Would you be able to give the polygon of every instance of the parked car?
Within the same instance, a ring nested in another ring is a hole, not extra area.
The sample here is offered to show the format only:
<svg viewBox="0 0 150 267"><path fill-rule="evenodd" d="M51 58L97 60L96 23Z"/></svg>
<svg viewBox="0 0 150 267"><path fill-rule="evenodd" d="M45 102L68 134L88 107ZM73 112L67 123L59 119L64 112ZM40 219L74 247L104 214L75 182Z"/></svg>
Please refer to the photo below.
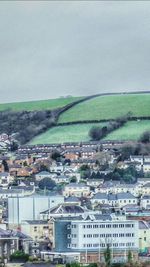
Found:
<svg viewBox="0 0 150 267"><path fill-rule="evenodd" d="M150 254L147 254L147 252L140 252L139 255L140 257L144 256L143 257L150 255Z"/></svg>

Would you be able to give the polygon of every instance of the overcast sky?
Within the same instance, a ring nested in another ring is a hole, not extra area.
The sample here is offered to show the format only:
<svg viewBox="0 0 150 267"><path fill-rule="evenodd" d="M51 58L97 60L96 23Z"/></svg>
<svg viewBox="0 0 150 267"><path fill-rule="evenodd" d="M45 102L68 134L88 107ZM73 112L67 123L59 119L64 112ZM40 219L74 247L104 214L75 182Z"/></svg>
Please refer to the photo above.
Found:
<svg viewBox="0 0 150 267"><path fill-rule="evenodd" d="M102 92L121 91L150 90L150 2L129 1L74 1L70 2L66 1L30 1L0 1L0 102L6 102L23 101L35 99L45 99L68 95L74 95L74 96L100 93Z"/></svg>

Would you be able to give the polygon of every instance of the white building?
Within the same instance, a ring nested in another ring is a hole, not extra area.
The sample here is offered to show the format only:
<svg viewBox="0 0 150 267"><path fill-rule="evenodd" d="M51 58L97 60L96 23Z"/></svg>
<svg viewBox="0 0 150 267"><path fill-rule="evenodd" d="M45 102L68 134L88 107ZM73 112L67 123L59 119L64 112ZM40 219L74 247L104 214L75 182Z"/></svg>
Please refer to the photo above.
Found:
<svg viewBox="0 0 150 267"><path fill-rule="evenodd" d="M124 193L123 191L123 193L119 193L115 194L109 193L108 194L104 193L98 193L93 196L91 200L92 205L95 206L99 204L101 205L106 204L108 204L115 207L120 207L120 208L128 204L132 205L136 205L138 203L138 199L133 195L129 192Z"/></svg>
<svg viewBox="0 0 150 267"><path fill-rule="evenodd" d="M138 228L138 221L134 220L127 220L125 216L102 215L98 214L86 215L85 214L77 218L61 218L55 219L54 223L55 231L55 252L61 254L63 250L64 253L68 252L68 257L74 253L80 252L77 260L84 263L104 261L104 252L109 244L112 253L112 262L122 262L127 261L127 254L130 249L134 256L138 254L139 241Z"/></svg>
<svg viewBox="0 0 150 267"><path fill-rule="evenodd" d="M35 175L36 180L39 181L45 178L51 178L52 174L50 172L46 171L42 171L38 173Z"/></svg>
<svg viewBox="0 0 150 267"><path fill-rule="evenodd" d="M89 196L90 192L90 187L85 184L79 183L80 184L75 183L71 183L67 185L64 188L63 192L63 196L67 197L70 196L83 197L81 196L85 197Z"/></svg>
<svg viewBox="0 0 150 267"><path fill-rule="evenodd" d="M0 185L3 187L8 187L9 183L13 181L14 178L11 176L10 175L8 172L1 172L0 175Z"/></svg>
<svg viewBox="0 0 150 267"><path fill-rule="evenodd" d="M18 187L15 188L15 187L7 189L0 189L0 199L8 199L10 197L23 197L33 195L35 191L35 187L34 186L24 187L23 188L18 186Z"/></svg>
<svg viewBox="0 0 150 267"><path fill-rule="evenodd" d="M145 209L149 206L150 208L150 195L146 195L142 196L142 197L140 201L140 205L142 209L143 208Z"/></svg>
<svg viewBox="0 0 150 267"><path fill-rule="evenodd" d="M36 220L40 219L40 212L51 208L59 204L64 202L64 197L60 195L53 194L48 196L34 195L27 197L14 197L8 198L8 223L10 227L14 225L19 225L22 221L29 220Z"/></svg>
<svg viewBox="0 0 150 267"><path fill-rule="evenodd" d="M145 173L149 173L150 171L150 162L144 162L143 165L143 172Z"/></svg>
<svg viewBox="0 0 150 267"><path fill-rule="evenodd" d="M112 218L108 216L100 215L94 215L88 216L82 221L75 221L71 222L71 243L68 245L72 248L81 249L93 248L99 247L106 248L107 242L110 243L110 247L119 248L125 249L133 248L138 249L138 222L126 220L126 218ZM69 240L69 235L68 238Z"/></svg>

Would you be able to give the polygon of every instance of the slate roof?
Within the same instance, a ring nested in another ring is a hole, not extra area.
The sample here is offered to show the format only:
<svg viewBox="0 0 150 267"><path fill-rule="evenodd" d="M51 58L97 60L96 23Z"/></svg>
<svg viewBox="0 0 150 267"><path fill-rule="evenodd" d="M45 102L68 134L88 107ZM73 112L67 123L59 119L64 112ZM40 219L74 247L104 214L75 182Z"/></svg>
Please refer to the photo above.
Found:
<svg viewBox="0 0 150 267"><path fill-rule="evenodd" d="M13 237L18 237L20 239L31 239L29 240L33 239L29 236L25 234L20 231L12 231L11 233Z"/></svg>
<svg viewBox="0 0 150 267"><path fill-rule="evenodd" d="M92 199L108 199L108 197L106 193L98 193L94 195Z"/></svg>
<svg viewBox="0 0 150 267"><path fill-rule="evenodd" d="M80 202L80 201L77 197L73 196L71 196L67 198L66 197L65 202Z"/></svg>
<svg viewBox="0 0 150 267"><path fill-rule="evenodd" d="M42 171L37 174L40 175L46 176L44 175L50 175L50 172L44 171Z"/></svg>
<svg viewBox="0 0 150 267"><path fill-rule="evenodd" d="M58 205L58 206L51 209L50 210L50 214L61 214L65 213L63 214L70 213L68 214L73 213L84 213L84 209L80 206L76 205Z"/></svg>
<svg viewBox="0 0 150 267"><path fill-rule="evenodd" d="M95 194L92 199L106 199L110 201L122 199L136 199L135 195L134 197L130 192L123 193L125 192L115 194L109 193L110 194L104 193L100 193L100 192L96 194Z"/></svg>
<svg viewBox="0 0 150 267"><path fill-rule="evenodd" d="M147 224L145 222L141 221L139 221L139 229L148 229L149 228Z"/></svg>
<svg viewBox="0 0 150 267"><path fill-rule="evenodd" d="M3 230L1 227L0 230L0 238L3 238L1 237L6 238L11 236L11 232L8 230Z"/></svg>
<svg viewBox="0 0 150 267"><path fill-rule="evenodd" d="M136 199L135 195L134 197L130 192L124 192L126 193L123 192L121 193L117 193L117 199Z"/></svg>
<svg viewBox="0 0 150 267"><path fill-rule="evenodd" d="M145 195L141 198L144 200L150 200L150 195Z"/></svg>
<svg viewBox="0 0 150 267"><path fill-rule="evenodd" d="M29 224L35 225L36 224L40 224L38 225L43 224L49 225L48 224L48 222L44 220L27 220L22 222L27 222Z"/></svg>
<svg viewBox="0 0 150 267"><path fill-rule="evenodd" d="M5 177L9 176L9 173L7 172L2 172L0 173L0 177L6 176Z"/></svg>
<svg viewBox="0 0 150 267"><path fill-rule="evenodd" d="M140 209L141 208L137 205L130 204L123 206L123 210L124 208L127 212L131 212L129 211L134 212L138 212Z"/></svg>
<svg viewBox="0 0 150 267"><path fill-rule="evenodd" d="M72 187L77 188L75 187L79 188L86 187L90 187L85 184L81 183L77 184L78 183L71 183L65 186L66 187Z"/></svg>

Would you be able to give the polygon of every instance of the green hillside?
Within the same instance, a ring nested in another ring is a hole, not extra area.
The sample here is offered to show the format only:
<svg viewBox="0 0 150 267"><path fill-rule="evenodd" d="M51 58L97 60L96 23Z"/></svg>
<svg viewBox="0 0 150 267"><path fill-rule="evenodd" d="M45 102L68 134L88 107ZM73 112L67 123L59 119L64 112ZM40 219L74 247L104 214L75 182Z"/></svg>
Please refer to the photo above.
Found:
<svg viewBox="0 0 150 267"><path fill-rule="evenodd" d="M106 124L104 123L92 123L84 124L86 123L82 124L79 124L63 126L57 126L55 127L50 129L44 133L34 138L30 143L31 144L53 143L74 142L86 141L90 140L90 139L88 134L90 129L94 126L103 126ZM145 120L141 121L132 121L128 122L121 128L114 131L107 136L104 140L138 140L141 135L144 131L150 130L150 120Z"/></svg>
<svg viewBox="0 0 150 267"><path fill-rule="evenodd" d="M22 102L8 103L0 104L0 111L6 110L9 109L16 111L27 110L27 111L40 110L56 109L57 108L64 107L64 106L80 99L82 99L82 97L67 97L65 98L61 97L63 98L52 99L44 100L34 101Z"/></svg>
<svg viewBox="0 0 150 267"><path fill-rule="evenodd" d="M127 95L123 94L119 94L121 95L100 96L76 105L72 108L67 111L60 116L59 121L60 123L65 122L79 121L86 120L98 120L115 118L126 114L129 112L132 112L132 115L135 116L141 117L142 116L150 116L150 94L129 94ZM80 116L77 115L80 114Z"/></svg>
<svg viewBox="0 0 150 267"><path fill-rule="evenodd" d="M25 136L22 143L30 142L31 144L50 143L75 142L86 141L90 139L88 133L91 127L95 125L104 125L104 123L91 123L95 121L114 119L120 116L126 115L130 111L132 116L140 118L141 120L135 121L130 121L121 128L110 133L105 139L108 140L137 140L143 132L150 129L150 120L144 120L142 121L142 117L150 117L150 93L140 93L136 94L127 94L109 95L93 97L89 100L85 100L80 103L75 105L62 113L57 121L57 116L53 119L54 114L49 114L49 117L44 117L45 121L42 119L44 115L42 111L41 118L38 113L38 124L34 117L37 114L28 114L28 118L24 117L24 113L22 114L23 118L20 123L17 116L21 116L18 111L26 110L30 113L33 111L45 110L45 112L50 112L48 110L64 107L69 104L84 98L82 97L70 97L37 101L20 102L4 104L0 104L0 111L9 109L17 112L14 115L10 110L10 115L6 114L6 118L1 123L1 132L7 132L8 127L10 131L10 125L13 125L12 132L19 132L20 136L18 140L22 140L22 135L24 134ZM23 134L22 133L20 128L15 129L15 125L22 123L24 125L23 119L26 120L26 126ZM89 121L89 123L84 123L69 125L59 125L59 123L77 122L79 121ZM51 124L55 118L56 127L52 127L53 123ZM42 128L44 132L38 135L39 131L41 133ZM5 114L1 113L2 119Z"/></svg>
<svg viewBox="0 0 150 267"><path fill-rule="evenodd" d="M90 140L88 133L91 127L96 125L97 126L104 126L104 123L90 124L90 123L88 124L79 124L63 126L58 126L50 129L44 133L34 138L30 143L30 144L34 144L53 143L74 142L86 141Z"/></svg>
<svg viewBox="0 0 150 267"><path fill-rule="evenodd" d="M150 120L145 120L141 121L139 120L137 121L132 121L128 122L122 127L118 129L107 135L107 137L103 139L105 140L138 140L142 133L148 130L150 131Z"/></svg>

